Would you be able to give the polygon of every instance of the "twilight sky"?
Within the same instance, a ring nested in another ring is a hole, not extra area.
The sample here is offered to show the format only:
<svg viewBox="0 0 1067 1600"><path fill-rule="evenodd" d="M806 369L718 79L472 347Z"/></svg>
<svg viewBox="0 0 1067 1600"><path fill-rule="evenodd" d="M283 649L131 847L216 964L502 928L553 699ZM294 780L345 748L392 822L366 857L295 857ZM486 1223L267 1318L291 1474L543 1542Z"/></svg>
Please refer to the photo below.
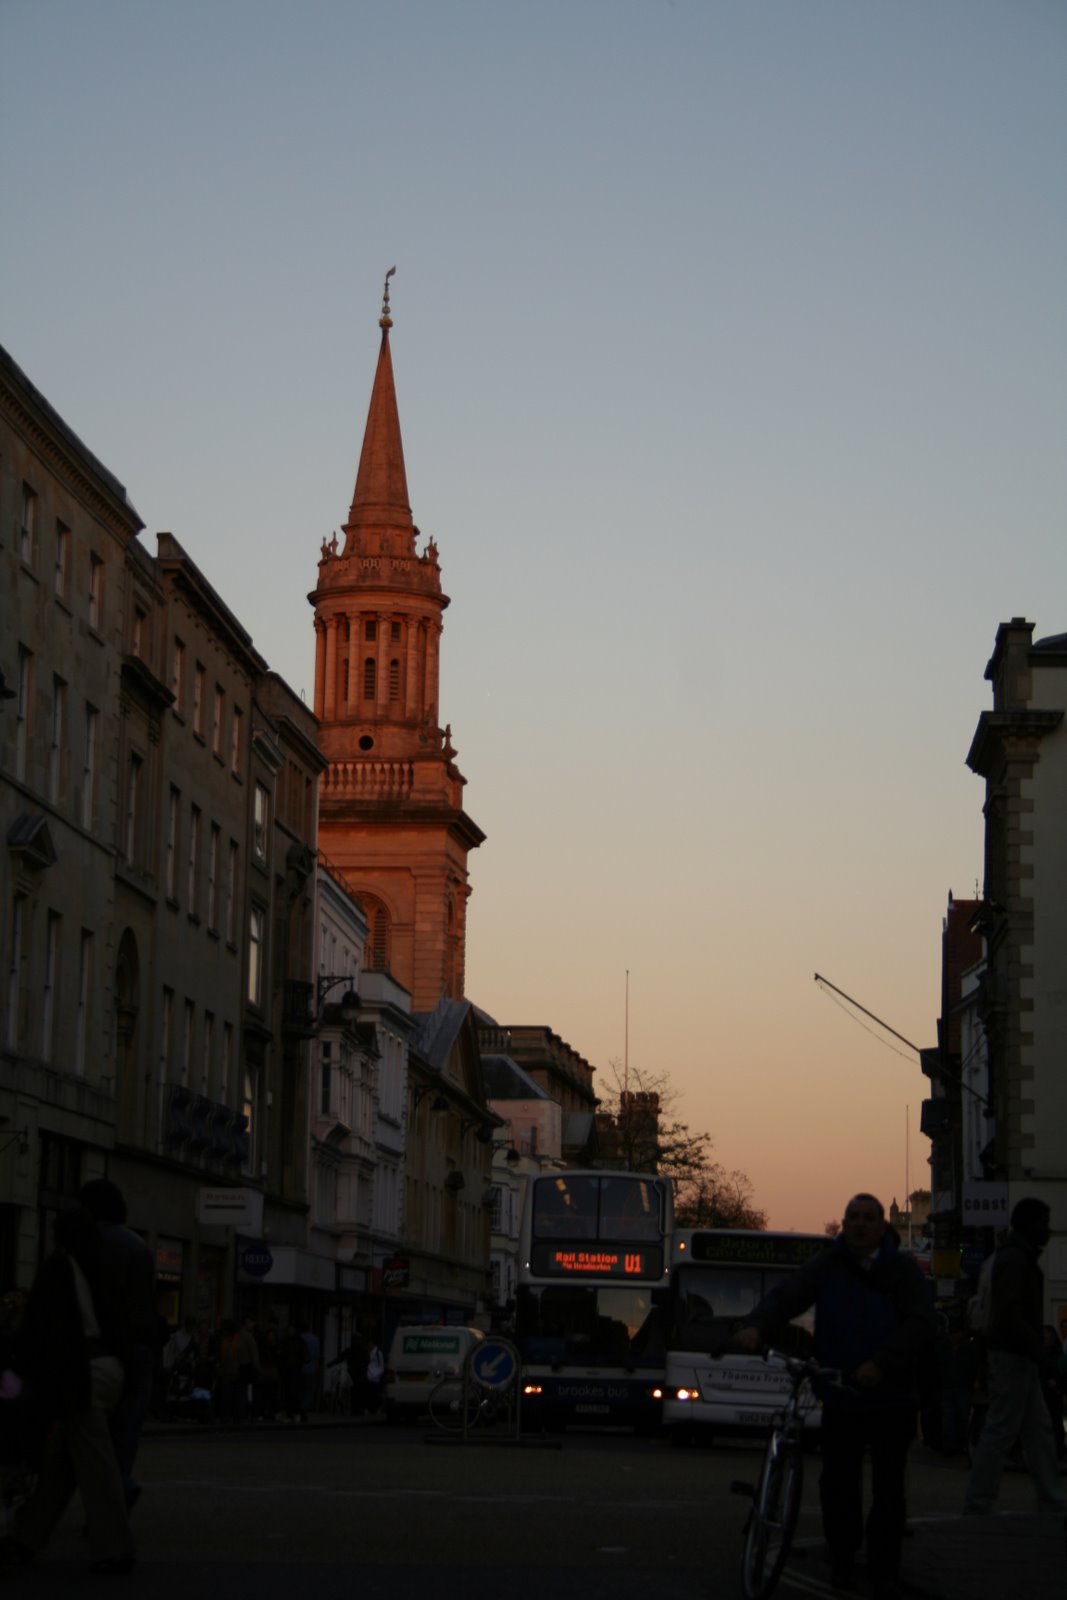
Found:
<svg viewBox="0 0 1067 1600"><path fill-rule="evenodd" d="M172 530L288 681L312 699L311 607L320 542L347 516L377 350L381 282L392 263L393 355L414 520L438 542L446 592L441 703L486 843L473 857L467 992L503 1023L547 1023L601 1069L624 1053L625 971L630 970L630 1066L673 1078L684 1121L712 1132L721 1162L746 1169L775 1226L821 1228L857 1187L898 1198L927 1178L919 1067L850 1020L812 981L817 969L921 1046L935 1042L941 921L949 892L970 897L982 873L982 783L964 766L998 622L1024 614L1042 636L1067 630L1067 8L1058 0L505 0L93 0L2 0L0 342L128 490L147 531Z"/></svg>

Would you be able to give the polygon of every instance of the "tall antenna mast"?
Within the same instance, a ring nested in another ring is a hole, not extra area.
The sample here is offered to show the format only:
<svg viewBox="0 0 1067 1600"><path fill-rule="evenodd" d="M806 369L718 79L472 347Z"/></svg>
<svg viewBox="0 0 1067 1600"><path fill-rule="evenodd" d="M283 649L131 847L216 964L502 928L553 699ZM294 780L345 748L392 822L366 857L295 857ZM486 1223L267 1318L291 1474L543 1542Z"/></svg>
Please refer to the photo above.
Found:
<svg viewBox="0 0 1067 1600"><path fill-rule="evenodd" d="M625 1005L624 1028L624 1094L628 1094L629 1074L628 1020L629 1006L629 969L625 971Z"/></svg>

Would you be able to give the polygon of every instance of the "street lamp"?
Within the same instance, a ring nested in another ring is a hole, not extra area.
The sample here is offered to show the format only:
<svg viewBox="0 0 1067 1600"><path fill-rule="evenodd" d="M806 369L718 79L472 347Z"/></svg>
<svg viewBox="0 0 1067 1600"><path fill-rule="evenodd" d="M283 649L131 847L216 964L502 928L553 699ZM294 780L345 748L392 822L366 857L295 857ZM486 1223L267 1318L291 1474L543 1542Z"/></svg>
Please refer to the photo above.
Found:
<svg viewBox="0 0 1067 1600"><path fill-rule="evenodd" d="M317 982L316 1020L321 1020L323 1014L325 997L334 989L345 983L349 986L337 1004L343 1023L348 1024L354 1021L358 1013L360 1003L358 995L351 986L351 974L319 975Z"/></svg>

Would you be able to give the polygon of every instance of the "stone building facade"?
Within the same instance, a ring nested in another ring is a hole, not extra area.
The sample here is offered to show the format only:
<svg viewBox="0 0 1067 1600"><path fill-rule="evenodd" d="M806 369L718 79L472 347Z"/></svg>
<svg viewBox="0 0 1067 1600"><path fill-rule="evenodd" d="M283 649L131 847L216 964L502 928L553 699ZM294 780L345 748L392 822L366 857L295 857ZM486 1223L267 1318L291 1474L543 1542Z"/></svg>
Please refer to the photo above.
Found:
<svg viewBox="0 0 1067 1600"><path fill-rule="evenodd" d="M205 1198L224 1190L249 1196L251 1237L269 1234L298 1261L307 1244L308 1067L312 1034L313 891L320 757L314 716L268 668L243 628L172 534L160 534L155 558L137 540L142 524L122 488L4 352L0 354L0 667L12 698L0 701L0 963L0 1280L27 1285L50 1242L52 1218L86 1179L106 1172L126 1192L131 1218L156 1254L161 1306L168 1318L232 1310L242 1237L236 1225L220 1226Z"/></svg>
<svg viewBox="0 0 1067 1600"><path fill-rule="evenodd" d="M7 697L0 701L0 952L0 1283L26 1285L50 1244L53 1216L87 1178L95 1174L116 1138L116 1100L129 1017L129 969L121 975L116 900L127 891L118 859L139 859L150 765L158 762L159 710L149 692L146 705L134 709L142 667L130 635L137 556L131 553L142 524L121 483L99 462L6 353L0 349L0 664ZM130 767L129 716L140 715L142 766Z"/></svg>
<svg viewBox="0 0 1067 1600"><path fill-rule="evenodd" d="M1033 641L1034 625L1020 617L1000 625L985 675L992 685L993 708L981 714L966 761L985 782L985 884L976 924L985 941L985 960L976 1003L985 1036L988 1093L992 1114L985 1165L988 1178L1008 1186L1008 1208L1023 1195L1037 1195L1051 1205L1054 1234L1045 1258L1046 1287L1052 1310L1067 1319L1067 1234L1064 1230L1067 1172L1067 916L1067 633Z"/></svg>

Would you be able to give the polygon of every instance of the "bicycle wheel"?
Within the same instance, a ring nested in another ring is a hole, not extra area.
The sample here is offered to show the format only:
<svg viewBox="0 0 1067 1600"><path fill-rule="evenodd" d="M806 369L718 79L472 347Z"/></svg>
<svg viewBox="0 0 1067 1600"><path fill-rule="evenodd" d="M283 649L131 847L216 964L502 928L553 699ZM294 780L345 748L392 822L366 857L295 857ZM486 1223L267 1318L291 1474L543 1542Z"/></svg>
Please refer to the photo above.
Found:
<svg viewBox="0 0 1067 1600"><path fill-rule="evenodd" d="M477 1385L472 1384L468 1400L468 1430L475 1428L491 1428L500 1420L501 1408L498 1397Z"/></svg>
<svg viewBox="0 0 1067 1600"><path fill-rule="evenodd" d="M464 1421L463 1394L463 1384L461 1379L452 1376L448 1376L441 1379L430 1394L429 1403L430 1416L435 1425L445 1431L457 1431L462 1429Z"/></svg>
<svg viewBox="0 0 1067 1600"><path fill-rule="evenodd" d="M742 1568L743 1590L747 1600L764 1600L774 1589L789 1553L800 1504L803 1466L799 1445L775 1451L771 1441L746 1529Z"/></svg>

